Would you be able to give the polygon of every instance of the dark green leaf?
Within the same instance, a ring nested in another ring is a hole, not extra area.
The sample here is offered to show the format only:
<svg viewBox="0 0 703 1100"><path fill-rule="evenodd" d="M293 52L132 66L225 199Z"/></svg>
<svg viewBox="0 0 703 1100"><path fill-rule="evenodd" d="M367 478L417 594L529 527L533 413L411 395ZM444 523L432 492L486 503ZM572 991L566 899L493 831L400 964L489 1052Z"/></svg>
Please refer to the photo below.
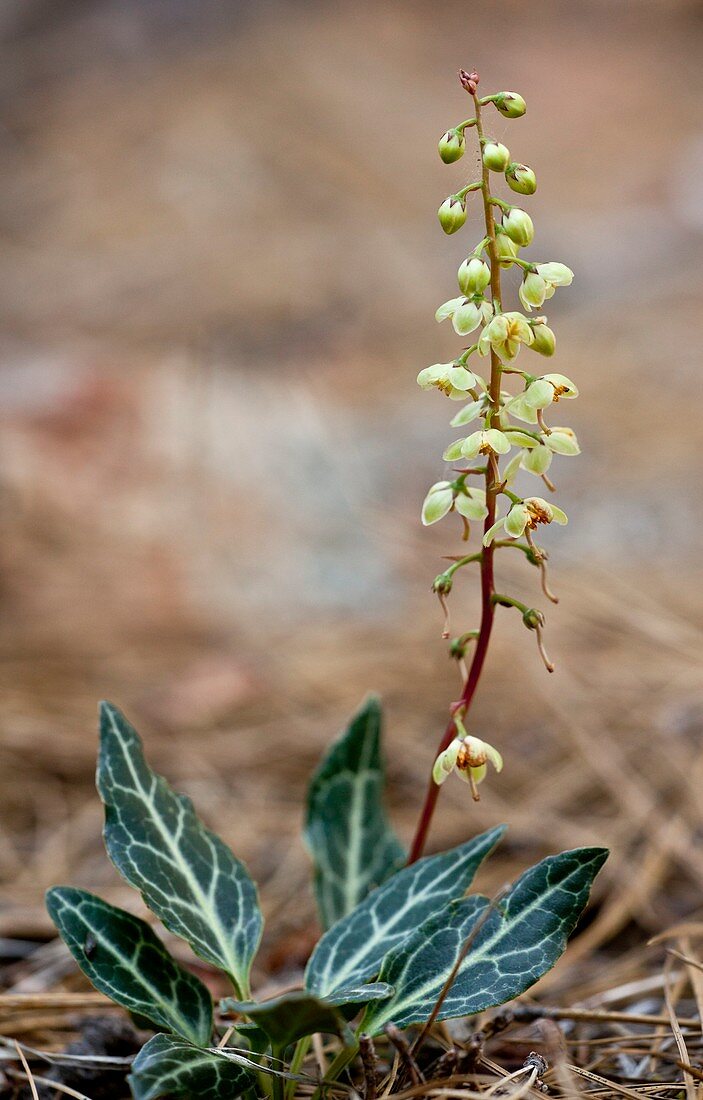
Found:
<svg viewBox="0 0 703 1100"><path fill-rule="evenodd" d="M244 865L236 859L228 847L199 821L189 799L173 791L164 779L154 773L146 763L138 734L115 707L104 702L101 706L101 742L98 769L98 789L105 806L105 843L109 856L125 879L140 891L146 903L170 931L184 938L198 955L228 973L239 994L248 995L250 964L261 937L262 921L256 889Z"/></svg>
<svg viewBox="0 0 703 1100"><path fill-rule="evenodd" d="M212 1030L212 1000L206 987L193 975L178 965L152 930L144 921L83 890L58 886L47 893L47 908L62 938L83 971L97 989L128 1010L201 1045L210 1043Z"/></svg>
<svg viewBox="0 0 703 1100"><path fill-rule="evenodd" d="M504 902L489 915L461 966L438 1015L438 1020L471 1015L514 998L532 985L557 962L588 899L593 879L609 854L602 847L572 850L543 860L518 879ZM473 897L454 903L425 922L414 935L388 954L379 977L394 986L395 992L387 1001L369 1006L361 1023L363 1030L377 1035L390 1020L399 1027L427 1021L463 946L489 902L485 898Z"/></svg>
<svg viewBox="0 0 703 1100"><path fill-rule="evenodd" d="M241 1002L228 998L221 1002L220 1009L224 1012L235 1011L248 1016L265 1031L275 1046L284 1047L301 1037L319 1032L324 1033L340 1034L344 1032L346 1020L356 1014L362 1005L389 997L393 991L391 987L383 983L373 983L363 987L343 990L329 999L323 1000L303 990L295 990L261 1003Z"/></svg>
<svg viewBox="0 0 703 1100"><path fill-rule="evenodd" d="M404 861L404 851L391 829L383 806L384 768L381 752L381 706L376 696L366 700L339 739L331 748L312 779L308 795L305 839L315 865L315 889L321 923L325 929L351 911L373 887L383 882Z"/></svg>
<svg viewBox="0 0 703 1100"><path fill-rule="evenodd" d="M252 1073L235 1060L210 1050L203 1050L165 1035L156 1035L146 1043L135 1059L128 1080L135 1100L157 1100L160 1096L196 1097L200 1100L234 1100L250 1087L254 1079Z"/></svg>
<svg viewBox="0 0 703 1100"><path fill-rule="evenodd" d="M326 999L337 990L361 984L378 973L385 956L433 914L464 894L470 885L480 864L497 843L505 830L501 825L448 852L422 859L400 871L373 892L351 913L338 922L321 938L312 955L306 971L305 984L309 991Z"/></svg>

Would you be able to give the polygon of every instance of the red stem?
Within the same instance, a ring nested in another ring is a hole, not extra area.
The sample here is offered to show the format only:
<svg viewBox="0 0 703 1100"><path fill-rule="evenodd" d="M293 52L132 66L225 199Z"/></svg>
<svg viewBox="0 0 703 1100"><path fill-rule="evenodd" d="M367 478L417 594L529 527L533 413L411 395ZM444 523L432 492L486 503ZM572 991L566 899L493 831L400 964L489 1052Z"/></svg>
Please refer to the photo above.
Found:
<svg viewBox="0 0 703 1100"><path fill-rule="evenodd" d="M452 714L459 708L463 719L471 705L482 673L492 630L495 612L494 595L494 545L492 541L483 551L481 561L481 623L475 651L459 704L452 707ZM482 194L491 272L491 296L496 310L501 309L500 267L496 247L494 218L490 200L489 170L482 166ZM408 864L415 862L423 853L440 789L431 776L408 859ZM495 456L491 451L486 466L486 504L488 512L484 526L484 533L495 523L499 474ZM491 376L489 388L493 412L487 419L489 426L499 427L500 389L502 366L497 354L491 350ZM447 725L436 755L448 747L455 735L456 728L453 716ZM480 140L483 136L480 103L474 93L477 134Z"/></svg>
<svg viewBox="0 0 703 1100"><path fill-rule="evenodd" d="M481 566L482 611L480 630L473 658L461 698L462 709L464 714L468 711L475 693L483 668L492 630L495 612L495 606L492 599L494 585L493 578L493 544L484 550ZM440 789L431 776L407 864L415 862L423 853ZM450 719L438 748L436 755L446 749L456 734L454 720ZM486 519L486 530L495 521L495 498L492 509Z"/></svg>

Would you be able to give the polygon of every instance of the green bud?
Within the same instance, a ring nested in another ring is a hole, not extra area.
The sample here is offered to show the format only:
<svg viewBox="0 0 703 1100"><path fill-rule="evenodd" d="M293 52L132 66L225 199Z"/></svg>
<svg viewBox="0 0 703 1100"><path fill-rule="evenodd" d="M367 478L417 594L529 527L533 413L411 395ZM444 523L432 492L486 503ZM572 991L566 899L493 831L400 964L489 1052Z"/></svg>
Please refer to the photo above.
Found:
<svg viewBox="0 0 703 1100"><path fill-rule="evenodd" d="M435 593L447 594L451 591L453 582L451 574L445 572L438 575L433 582L432 589Z"/></svg>
<svg viewBox="0 0 703 1100"><path fill-rule="evenodd" d="M510 261L518 256L518 248L507 234L503 232L496 232L496 248L501 266L510 266Z"/></svg>
<svg viewBox="0 0 703 1100"><path fill-rule="evenodd" d="M534 237L534 226L531 217L524 211L517 207L512 207L508 214L503 217L502 226L504 231L514 243L522 247L528 246L532 241Z"/></svg>
<svg viewBox="0 0 703 1100"><path fill-rule="evenodd" d="M524 98L517 93L508 91L501 93L495 97L494 102L496 107L500 113L509 118L515 118L520 117L526 113L526 104Z"/></svg>
<svg viewBox="0 0 703 1100"><path fill-rule="evenodd" d="M526 165L515 162L511 162L507 167L505 171L505 177L509 187L514 191L521 194L530 195L534 193L536 189L536 178L533 170Z"/></svg>
<svg viewBox="0 0 703 1100"><path fill-rule="evenodd" d="M523 622L526 627L531 630L535 630L539 627L544 627L544 615L537 609L532 608L526 610L523 615Z"/></svg>
<svg viewBox="0 0 703 1100"><path fill-rule="evenodd" d="M438 150L440 157L444 163L449 164L456 161L462 157L465 151L465 137L463 131L452 129L446 132L439 141Z"/></svg>
<svg viewBox="0 0 703 1100"><path fill-rule="evenodd" d="M533 324L532 329L534 338L532 344L530 345L531 349L545 356L551 356L555 353L556 340L554 332L543 322Z"/></svg>
<svg viewBox="0 0 703 1100"><path fill-rule="evenodd" d="M471 257L464 260L458 270L457 276L460 289L467 297L476 294L481 294L489 284L491 276L490 269L484 261L475 257Z"/></svg>
<svg viewBox="0 0 703 1100"><path fill-rule="evenodd" d="M500 143L489 141L483 145L482 155L483 163L488 169L498 172L504 172L510 161L510 153L507 147Z"/></svg>
<svg viewBox="0 0 703 1100"><path fill-rule="evenodd" d="M453 195L446 198L438 210L438 218L443 229L447 234L451 234L459 230L465 222L467 214L465 200Z"/></svg>

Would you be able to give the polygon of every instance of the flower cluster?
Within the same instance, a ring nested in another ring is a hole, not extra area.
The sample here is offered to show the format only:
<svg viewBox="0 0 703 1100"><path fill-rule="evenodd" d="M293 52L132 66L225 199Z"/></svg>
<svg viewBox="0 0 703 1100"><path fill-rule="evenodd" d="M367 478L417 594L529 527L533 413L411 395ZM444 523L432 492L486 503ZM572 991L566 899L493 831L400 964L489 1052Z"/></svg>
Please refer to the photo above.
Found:
<svg viewBox="0 0 703 1100"><path fill-rule="evenodd" d="M546 552L534 543L534 535L542 526L567 524L565 512L543 496L517 494L515 482L525 474L540 478L549 494L556 490L548 475L554 457L579 455L577 436L570 427L549 424L552 406L579 396L575 384L563 374L540 372L539 361L554 356L557 340L544 315L535 316L559 289L570 286L574 273L560 261L533 261L520 254L535 240L535 227L527 210L494 194L494 179L500 174L511 191L520 196L531 196L538 186L533 168L513 158L506 145L484 131L482 109L493 107L504 117L514 119L526 113L525 100L515 91L478 97L478 74L461 72L460 81L473 100L475 115L446 131L439 142L439 155L447 165L458 161L466 152L468 131L475 130L481 155L480 177L444 199L437 213L444 232L454 235L468 222L470 196L480 191L482 200L481 239L463 259L456 274L460 295L443 303L436 312L436 321L450 320L456 335L473 339L452 362L435 364L419 372L418 383L464 403L451 420L451 426L471 429L447 447L443 457L447 463L472 463L454 470L455 478L439 481L430 488L422 508L422 523L432 525L451 512L459 514L464 540L470 537L469 521L483 522L482 540L477 553L451 559L448 584L434 588L444 603L457 568L471 562L479 562L483 591L482 608L504 606L520 608L526 626L537 633L539 648L548 669L553 668L544 651L541 634L543 614L493 590L493 568L483 568L498 548L515 545L540 572L543 593L556 602L546 583ZM453 769L475 787L484 776L488 759L500 770L502 761L498 753L478 738L458 736L435 762L434 780L440 784ZM517 296L521 309L506 308L501 291L501 273L516 268L522 274ZM486 624L468 633L461 638L478 638ZM452 649L463 658L466 644ZM475 648L482 662L485 645ZM526 348L528 362L518 356Z"/></svg>

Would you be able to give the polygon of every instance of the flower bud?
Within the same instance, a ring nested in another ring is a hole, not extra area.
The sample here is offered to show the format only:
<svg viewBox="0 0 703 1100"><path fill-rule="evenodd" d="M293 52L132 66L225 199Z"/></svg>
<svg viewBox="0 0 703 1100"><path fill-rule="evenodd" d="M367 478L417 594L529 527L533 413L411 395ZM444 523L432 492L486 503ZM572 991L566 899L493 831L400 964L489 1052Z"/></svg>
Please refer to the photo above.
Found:
<svg viewBox="0 0 703 1100"><path fill-rule="evenodd" d="M519 291L519 297L523 307L529 311L534 307L538 308L542 306L547 295L548 285L544 279L537 273L528 271L525 275Z"/></svg>
<svg viewBox="0 0 703 1100"><path fill-rule="evenodd" d="M507 234L500 232L496 232L496 249L501 266L510 266L510 261L518 256L518 248Z"/></svg>
<svg viewBox="0 0 703 1100"><path fill-rule="evenodd" d="M496 107L500 113L509 118L515 118L520 117L526 113L526 104L524 98L517 93L508 91L501 93L495 97L494 102Z"/></svg>
<svg viewBox="0 0 703 1100"><path fill-rule="evenodd" d="M509 187L514 191L521 194L530 195L534 193L536 189L536 178L533 170L526 165L515 162L511 162L507 167L505 171L505 177Z"/></svg>
<svg viewBox="0 0 703 1100"><path fill-rule="evenodd" d="M466 221L467 214L465 200L454 195L447 197L438 209L438 217L443 230L448 234L452 234L460 229Z"/></svg>
<svg viewBox="0 0 703 1100"><path fill-rule="evenodd" d="M543 613L536 609L532 608L526 610L523 614L523 622L526 627L531 630L535 630L539 627L543 627L545 622Z"/></svg>
<svg viewBox="0 0 703 1100"><path fill-rule="evenodd" d="M459 287L466 296L482 293L489 283L491 278L490 269L484 261L474 256L464 260L460 266L457 275Z"/></svg>
<svg viewBox="0 0 703 1100"><path fill-rule="evenodd" d="M503 230L514 243L522 247L528 246L532 241L534 237L534 226L531 217L524 211L517 207L512 207L508 214L503 217L502 224Z"/></svg>
<svg viewBox="0 0 703 1100"><path fill-rule="evenodd" d="M459 160L464 153L466 144L464 133L455 129L451 129L446 132L439 141L438 150L440 157L444 163L449 164Z"/></svg>
<svg viewBox="0 0 703 1100"><path fill-rule="evenodd" d="M551 356L555 353L556 340L554 332L543 322L537 322L532 327L534 339L531 345L531 349L545 356Z"/></svg>
<svg viewBox="0 0 703 1100"><path fill-rule="evenodd" d="M482 156L484 166L493 171L500 172L504 172L510 161L510 153L507 147L500 143L489 141L483 145Z"/></svg>

